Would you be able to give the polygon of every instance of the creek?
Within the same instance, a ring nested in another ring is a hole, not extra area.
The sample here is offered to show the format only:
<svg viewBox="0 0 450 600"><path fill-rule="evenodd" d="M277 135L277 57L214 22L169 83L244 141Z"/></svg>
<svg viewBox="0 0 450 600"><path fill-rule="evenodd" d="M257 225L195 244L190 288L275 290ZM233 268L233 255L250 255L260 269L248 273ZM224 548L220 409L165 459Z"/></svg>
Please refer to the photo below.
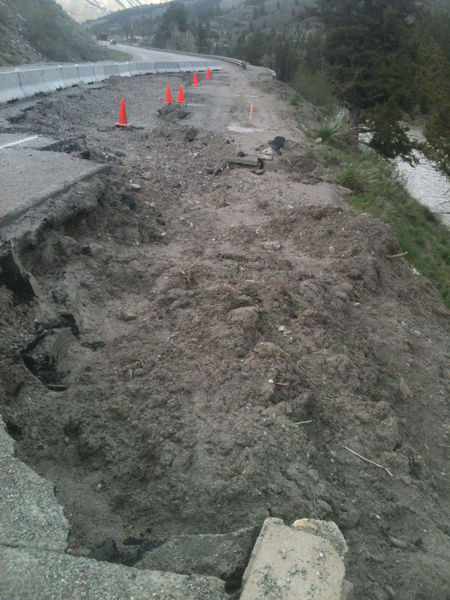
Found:
<svg viewBox="0 0 450 600"><path fill-rule="evenodd" d="M446 225L450 227L450 180L447 178L434 167L431 161L426 158L423 153L416 150L413 153L419 162L414 166L400 159L396 159L395 163L405 186L409 192L417 201L426 206L434 213L438 214ZM411 128L409 133L411 138L423 141L423 134L419 129Z"/></svg>

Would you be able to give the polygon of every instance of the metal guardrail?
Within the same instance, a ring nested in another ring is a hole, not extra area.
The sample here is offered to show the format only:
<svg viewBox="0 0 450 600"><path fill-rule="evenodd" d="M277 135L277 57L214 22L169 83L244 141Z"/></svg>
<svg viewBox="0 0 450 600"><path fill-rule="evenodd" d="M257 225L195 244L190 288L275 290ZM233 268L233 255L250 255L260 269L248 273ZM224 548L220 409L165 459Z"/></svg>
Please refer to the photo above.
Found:
<svg viewBox="0 0 450 600"><path fill-rule="evenodd" d="M166 49L162 49L154 47L146 46L135 44L129 44L137 47L166 53L175 54L186 55L201 58L213 59L231 63L241 67L241 68L246 69L248 63L244 60L218 55L203 54L183 51L179 51Z"/></svg>

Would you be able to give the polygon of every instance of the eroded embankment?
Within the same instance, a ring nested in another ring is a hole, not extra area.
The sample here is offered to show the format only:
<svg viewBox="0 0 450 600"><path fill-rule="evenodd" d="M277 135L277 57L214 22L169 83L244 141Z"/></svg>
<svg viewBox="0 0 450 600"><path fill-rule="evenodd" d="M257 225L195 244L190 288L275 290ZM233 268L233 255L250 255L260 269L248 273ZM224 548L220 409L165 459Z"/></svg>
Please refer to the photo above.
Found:
<svg viewBox="0 0 450 600"><path fill-rule="evenodd" d="M88 209L48 222L20 245L20 262L33 279L37 297L19 297L7 281L0 288L2 311L2 411L10 433L17 440L20 457L52 481L72 527L70 552L152 568L152 551L171 535L228 532L243 527L260 527L265 517L334 519L344 532L350 548L349 575L360 598L445 598L446 549L443 421L446 377L446 313L436 292L396 254L398 245L391 231L377 219L350 211L333 186L320 181L320 165L312 150L289 141L259 175L244 167L229 168L227 159L241 148L222 135L191 127L189 112L181 121L169 109L156 127L125 132L85 131L71 150L114 164L113 175L75 190L79 198L95 198ZM119 92L123 82L113 82L91 94L91 111L99 110L98 96ZM81 110L69 97L58 110L63 121ZM42 113L29 111L27 127L42 127ZM227 575L231 590L239 585L239 569ZM350 453L349 448L386 468L382 469ZM144 79L134 93L148 93Z"/></svg>

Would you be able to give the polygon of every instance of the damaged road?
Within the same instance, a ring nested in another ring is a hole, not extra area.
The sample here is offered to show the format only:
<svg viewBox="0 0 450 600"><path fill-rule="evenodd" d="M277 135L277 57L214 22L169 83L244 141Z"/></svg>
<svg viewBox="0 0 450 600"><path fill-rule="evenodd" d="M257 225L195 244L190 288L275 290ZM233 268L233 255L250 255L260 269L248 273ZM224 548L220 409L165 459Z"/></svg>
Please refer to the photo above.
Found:
<svg viewBox="0 0 450 600"><path fill-rule="evenodd" d="M70 553L151 569L164 562L163 546L200 552L192 564L180 558L179 571L222 577L230 594L238 590L255 534L267 517L328 519L336 521L348 543L348 573L358 599L445 599L449 549L446 475L445 401L448 396L448 315L437 292L402 259L390 260L399 251L393 231L372 216L352 212L332 181L332 168L299 129L281 87L266 71L228 66L209 83L187 88L185 107L172 106L158 114L166 84L188 86L188 74L111 80L101 87L65 91L37 100L23 112L20 103L0 108L0 124L7 133L48 136L59 141L58 152L110 168L2 226L0 266L0 410L21 459L56 485L57 497L71 526ZM240 559L212 572L197 536L239 532ZM127 98L128 118L137 128L113 130L121 97ZM347 448L388 469L389 473L349 452ZM248 122L248 106L255 104L252 124ZM270 140L286 138L274 151Z"/></svg>

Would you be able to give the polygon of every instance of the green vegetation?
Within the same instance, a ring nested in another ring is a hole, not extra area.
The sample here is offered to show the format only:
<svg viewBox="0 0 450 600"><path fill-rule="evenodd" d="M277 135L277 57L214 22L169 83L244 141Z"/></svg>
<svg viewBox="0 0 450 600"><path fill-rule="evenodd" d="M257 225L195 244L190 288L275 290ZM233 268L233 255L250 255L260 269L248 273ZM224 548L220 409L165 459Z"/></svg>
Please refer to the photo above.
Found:
<svg viewBox="0 0 450 600"><path fill-rule="evenodd" d="M412 198L405 189L397 175L394 167L372 150L356 152L347 147L327 145L324 150L324 158L337 160L341 166L337 178L337 182L353 191L346 199L359 211L368 212L389 224L393 229L399 241L400 251L408 253L405 257L414 267L433 282L441 292L446 306L450 308L450 235L448 229L438 221L430 211Z"/></svg>
<svg viewBox="0 0 450 600"><path fill-rule="evenodd" d="M132 56L125 52L108 48L104 48L104 54L103 58L107 60L118 62L126 62L132 60Z"/></svg>
<svg viewBox="0 0 450 600"><path fill-rule="evenodd" d="M72 20L54 0L5 0L0 12L0 39L0 53L4 62L14 63L27 61L27 53L21 50L23 45L40 53L45 60L64 61L98 60L106 57L106 54L84 30Z"/></svg>
<svg viewBox="0 0 450 600"><path fill-rule="evenodd" d="M404 112L412 113L416 100L416 93L410 82L414 80L417 43L413 37L415 21L422 16L422 2L418 1L413 3L409 0L383 0L362 3L358 0L317 0L311 12L324 25L320 49L324 63L324 70L340 103L348 109L349 119L353 132L353 143L356 148L360 126L372 132L370 145L380 153L391 158L399 155L408 159L412 149L412 144L401 121Z"/></svg>
<svg viewBox="0 0 450 600"><path fill-rule="evenodd" d="M312 137L315 139L319 138L325 142L344 142L348 139L350 130L346 123L343 122L342 119L336 118L326 118Z"/></svg>

